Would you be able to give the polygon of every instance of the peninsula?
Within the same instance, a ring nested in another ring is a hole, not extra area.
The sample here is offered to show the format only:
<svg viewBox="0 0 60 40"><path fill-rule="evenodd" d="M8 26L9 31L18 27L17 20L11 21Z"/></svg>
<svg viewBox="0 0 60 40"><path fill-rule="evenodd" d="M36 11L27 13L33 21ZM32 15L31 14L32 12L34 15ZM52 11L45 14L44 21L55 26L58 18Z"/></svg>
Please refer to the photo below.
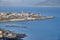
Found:
<svg viewBox="0 0 60 40"><path fill-rule="evenodd" d="M44 19L55 18L52 16L42 16L41 14L28 12L18 12L20 13L16 12L18 13L14 12L0 12L0 22L13 21L17 21L30 20L35 20L40 19Z"/></svg>

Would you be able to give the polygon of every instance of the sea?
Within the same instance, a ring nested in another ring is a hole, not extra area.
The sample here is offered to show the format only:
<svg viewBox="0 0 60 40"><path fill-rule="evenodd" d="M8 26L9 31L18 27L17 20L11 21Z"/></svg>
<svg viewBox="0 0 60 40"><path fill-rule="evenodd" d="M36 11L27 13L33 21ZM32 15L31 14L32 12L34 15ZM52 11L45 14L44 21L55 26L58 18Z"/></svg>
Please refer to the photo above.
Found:
<svg viewBox="0 0 60 40"><path fill-rule="evenodd" d="M37 20L33 20L27 21L29 20L22 21L8 22L0 22L0 28L4 28L4 29L12 31L18 33L25 33L27 35L24 39L23 37L23 40L60 40L60 7L12 7L4 6L0 6L0 12L23 12L21 11L28 12L32 12L34 15L34 13L38 13L43 16L52 16L56 17L51 19ZM14 27L8 27L4 26L7 24L11 24L12 26L12 24L20 26L20 25L23 26L21 25L26 26L26 28Z"/></svg>

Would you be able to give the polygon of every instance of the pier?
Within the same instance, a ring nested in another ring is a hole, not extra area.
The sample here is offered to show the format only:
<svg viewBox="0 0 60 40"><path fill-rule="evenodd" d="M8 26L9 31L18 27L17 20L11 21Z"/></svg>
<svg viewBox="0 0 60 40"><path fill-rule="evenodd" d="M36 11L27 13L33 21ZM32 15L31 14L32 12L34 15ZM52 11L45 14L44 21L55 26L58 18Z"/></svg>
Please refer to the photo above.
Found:
<svg viewBox="0 0 60 40"><path fill-rule="evenodd" d="M28 28L26 26L22 25L18 25L10 24L6 24L5 27L13 27L24 28Z"/></svg>

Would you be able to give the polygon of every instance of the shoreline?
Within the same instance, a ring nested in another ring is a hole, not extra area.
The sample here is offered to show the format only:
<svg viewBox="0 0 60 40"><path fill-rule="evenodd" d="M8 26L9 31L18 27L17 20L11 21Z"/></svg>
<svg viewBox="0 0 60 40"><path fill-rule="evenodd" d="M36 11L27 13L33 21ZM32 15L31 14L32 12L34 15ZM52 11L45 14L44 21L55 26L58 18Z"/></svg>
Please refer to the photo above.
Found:
<svg viewBox="0 0 60 40"><path fill-rule="evenodd" d="M31 20L39 20L50 19L55 18L52 16L50 17L46 16L48 17L37 18L33 18L21 19L14 19L6 20L0 21L1 22L9 22L20 21Z"/></svg>
<svg viewBox="0 0 60 40"><path fill-rule="evenodd" d="M22 12L24 11L18 13L12 12L0 12L0 22L5 22L14 21L18 21L31 20L40 20L43 19L41 20L47 19L54 18L54 16L43 16L40 14L36 13L34 14L30 12Z"/></svg>

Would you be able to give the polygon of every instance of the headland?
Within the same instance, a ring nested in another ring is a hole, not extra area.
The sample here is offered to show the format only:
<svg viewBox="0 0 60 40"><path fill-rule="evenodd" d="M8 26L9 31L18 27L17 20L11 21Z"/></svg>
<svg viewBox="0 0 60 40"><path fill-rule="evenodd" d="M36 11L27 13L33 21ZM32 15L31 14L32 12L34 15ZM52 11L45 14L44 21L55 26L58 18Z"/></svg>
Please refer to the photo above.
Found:
<svg viewBox="0 0 60 40"><path fill-rule="evenodd" d="M20 13L12 12L0 12L0 22L4 22L11 21L17 21L30 20L34 20L47 19L54 18L54 16L42 16L41 14L28 12L18 12Z"/></svg>

